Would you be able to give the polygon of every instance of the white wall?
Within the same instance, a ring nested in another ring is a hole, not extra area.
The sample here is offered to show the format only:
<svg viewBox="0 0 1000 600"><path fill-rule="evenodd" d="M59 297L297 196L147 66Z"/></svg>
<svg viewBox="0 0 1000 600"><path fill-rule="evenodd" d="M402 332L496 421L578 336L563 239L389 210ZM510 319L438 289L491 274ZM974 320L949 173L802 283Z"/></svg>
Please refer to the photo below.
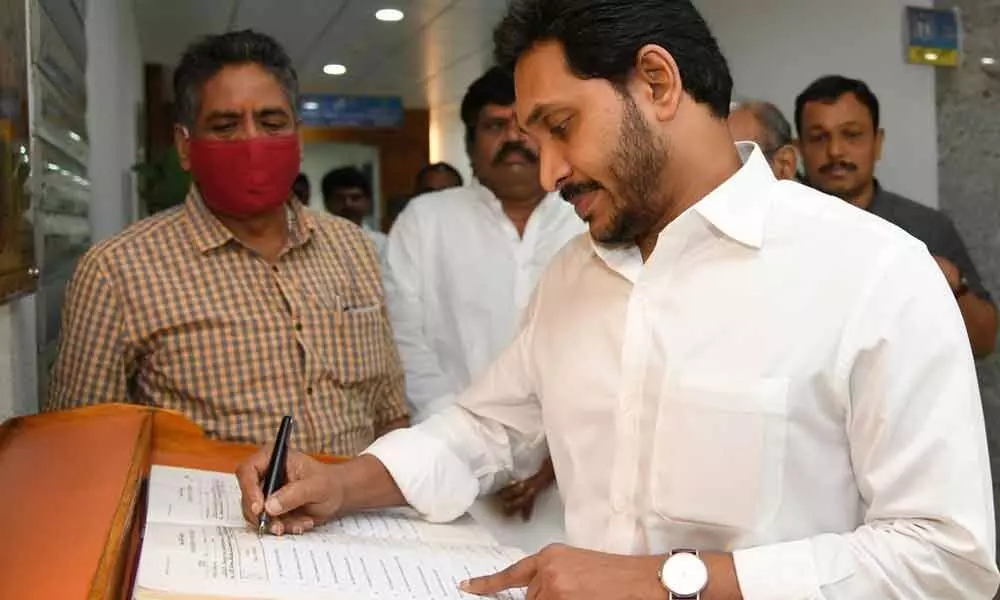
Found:
<svg viewBox="0 0 1000 600"><path fill-rule="evenodd" d="M31 294L5 304L0 304L0 421L15 416L34 413L38 410L37 390L38 386L37 377L35 315L35 295Z"/></svg>
<svg viewBox="0 0 1000 600"><path fill-rule="evenodd" d="M448 106L432 107L429 111L430 128L429 139L429 156L430 162L447 162L459 170L466 182L472 178L470 162L465 147L465 129L461 121L460 110L460 105L453 104Z"/></svg>
<svg viewBox="0 0 1000 600"><path fill-rule="evenodd" d="M828 74L840 74L865 80L880 100L882 125L886 131L886 141L877 174L887 188L934 207L938 205L937 146L934 67L907 64L904 60L904 10L906 5L932 6L932 0L757 0L751 2L727 0L694 0L716 35L730 64L737 95L769 100L781 107L790 122L794 117L794 98L815 78Z"/></svg>
<svg viewBox="0 0 1000 600"><path fill-rule="evenodd" d="M138 117L143 95L143 67L132 0L92 0L87 3L86 32L88 57L87 72L87 124L90 141L90 158L89 171L92 195L90 215L92 237L95 242L119 232L134 220L138 214L135 186L129 169L138 161Z"/></svg>
<svg viewBox="0 0 1000 600"><path fill-rule="evenodd" d="M904 6L932 6L932 0L694 0L719 40L733 73L736 95L768 99L782 108L790 122L793 118L795 96L816 77L834 72L866 80L880 100L883 126L887 136L878 175L886 187L931 206L937 206L937 142L934 67L907 65L903 58ZM449 161L468 176L468 163L457 105L431 107L431 161Z"/></svg>

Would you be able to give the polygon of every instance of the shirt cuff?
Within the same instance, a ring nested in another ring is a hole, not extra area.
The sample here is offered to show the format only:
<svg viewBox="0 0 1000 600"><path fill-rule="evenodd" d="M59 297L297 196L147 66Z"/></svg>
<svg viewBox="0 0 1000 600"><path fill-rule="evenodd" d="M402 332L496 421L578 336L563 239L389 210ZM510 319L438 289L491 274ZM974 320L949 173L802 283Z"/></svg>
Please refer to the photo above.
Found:
<svg viewBox="0 0 1000 600"><path fill-rule="evenodd" d="M817 576L812 547L808 539L791 542L782 543L735 551L733 557L739 585L744 600L800 600L820 597L817 582Z"/></svg>
<svg viewBox="0 0 1000 600"><path fill-rule="evenodd" d="M430 522L450 522L464 515L479 495L478 481L465 463L449 449L446 443L422 431L417 426L393 431L377 440L362 453L377 457L389 472L409 505Z"/></svg>

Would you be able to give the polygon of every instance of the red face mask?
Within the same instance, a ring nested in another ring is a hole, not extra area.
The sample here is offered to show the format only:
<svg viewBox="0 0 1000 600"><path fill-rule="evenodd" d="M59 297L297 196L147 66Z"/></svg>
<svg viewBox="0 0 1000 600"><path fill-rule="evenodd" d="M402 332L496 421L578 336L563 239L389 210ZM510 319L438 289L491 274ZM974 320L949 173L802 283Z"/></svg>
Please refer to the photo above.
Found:
<svg viewBox="0 0 1000 600"><path fill-rule="evenodd" d="M293 135L276 137L264 137L236 140L222 140L195 138L190 139L190 159L191 171L206 206L215 212L239 218L251 217L273 209L281 205L289 199L293 183L300 170L300 148L298 136Z"/></svg>

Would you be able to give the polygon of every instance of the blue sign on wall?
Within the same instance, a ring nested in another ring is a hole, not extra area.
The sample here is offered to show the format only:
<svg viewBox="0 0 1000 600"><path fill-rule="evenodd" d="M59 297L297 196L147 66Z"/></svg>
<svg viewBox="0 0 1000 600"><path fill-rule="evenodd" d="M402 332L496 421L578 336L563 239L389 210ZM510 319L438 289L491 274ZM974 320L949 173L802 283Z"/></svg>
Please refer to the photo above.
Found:
<svg viewBox="0 0 1000 600"><path fill-rule="evenodd" d="M377 97L334 95L303 95L300 100L302 123L308 126L327 127L394 128L402 127L404 113L402 99L397 97Z"/></svg>
<svg viewBox="0 0 1000 600"><path fill-rule="evenodd" d="M960 26L957 14L953 10L906 7L907 23L907 58L909 63L945 66L957 66L959 61L959 34Z"/></svg>

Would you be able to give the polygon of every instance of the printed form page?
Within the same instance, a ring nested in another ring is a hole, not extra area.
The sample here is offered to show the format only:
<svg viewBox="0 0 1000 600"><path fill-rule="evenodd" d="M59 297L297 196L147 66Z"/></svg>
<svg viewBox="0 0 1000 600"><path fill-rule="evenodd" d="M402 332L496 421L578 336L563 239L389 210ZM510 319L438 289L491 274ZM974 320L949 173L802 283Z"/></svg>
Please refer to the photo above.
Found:
<svg viewBox="0 0 1000 600"><path fill-rule="evenodd" d="M150 477L146 526L137 580L141 588L185 595L214 595L233 598L275 598L356 600L449 599L473 598L456 589L461 580L502 570L524 556L519 550L499 547L489 533L467 516L451 524L427 523L409 509L357 513L327 524L302 536L259 536L241 515L239 486L233 474L154 466ZM522 591L498 597L508 600L523 598Z"/></svg>

